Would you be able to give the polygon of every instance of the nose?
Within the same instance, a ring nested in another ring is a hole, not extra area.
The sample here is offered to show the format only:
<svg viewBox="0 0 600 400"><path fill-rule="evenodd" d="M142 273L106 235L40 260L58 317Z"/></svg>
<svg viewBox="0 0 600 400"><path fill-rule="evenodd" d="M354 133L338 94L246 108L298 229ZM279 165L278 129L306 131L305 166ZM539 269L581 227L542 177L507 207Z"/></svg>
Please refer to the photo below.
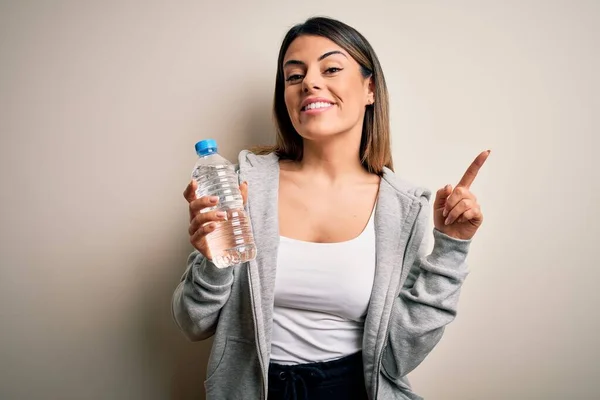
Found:
<svg viewBox="0 0 600 400"><path fill-rule="evenodd" d="M302 83L302 86L304 93L307 93L319 90L322 88L322 78L318 68L312 68L307 71Z"/></svg>

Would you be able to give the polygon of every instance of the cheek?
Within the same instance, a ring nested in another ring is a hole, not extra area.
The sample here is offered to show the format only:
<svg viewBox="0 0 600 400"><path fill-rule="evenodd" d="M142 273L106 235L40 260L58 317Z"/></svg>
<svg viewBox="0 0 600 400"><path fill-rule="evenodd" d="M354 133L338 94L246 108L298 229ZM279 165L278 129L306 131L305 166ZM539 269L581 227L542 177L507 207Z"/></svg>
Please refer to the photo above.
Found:
<svg viewBox="0 0 600 400"><path fill-rule="evenodd" d="M286 88L284 92L284 100L289 114L292 119L295 119L297 114L297 103L298 101L297 96L294 92L292 88Z"/></svg>
<svg viewBox="0 0 600 400"><path fill-rule="evenodd" d="M345 84L337 84L331 87L331 92L335 98L339 99L343 110L354 111L358 108L361 103L363 95L362 91L362 87L354 82L350 82L346 81Z"/></svg>
<svg viewBox="0 0 600 400"><path fill-rule="evenodd" d="M365 95L362 87L357 85L352 91L347 91L345 94L347 101L345 102L347 109L351 115L361 116L365 109L366 104Z"/></svg>

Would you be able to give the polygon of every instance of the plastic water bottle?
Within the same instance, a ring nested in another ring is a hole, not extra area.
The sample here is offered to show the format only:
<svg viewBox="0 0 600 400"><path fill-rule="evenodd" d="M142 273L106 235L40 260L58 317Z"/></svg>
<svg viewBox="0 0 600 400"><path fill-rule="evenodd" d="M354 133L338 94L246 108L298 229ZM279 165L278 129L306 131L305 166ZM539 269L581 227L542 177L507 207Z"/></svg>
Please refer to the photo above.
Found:
<svg viewBox="0 0 600 400"><path fill-rule="evenodd" d="M238 177L234 167L230 162L218 154L217 144L213 139L196 142L195 148L199 158L192 172L192 177L198 184L196 199L205 196L218 196L219 200L216 206L206 208L201 212L206 212L215 210L226 211L226 219L218 222L215 230L206 235L206 240L212 256L213 263L219 268L224 268L251 260L256 257L256 249L249 217L244 209L242 196L239 187Z"/></svg>

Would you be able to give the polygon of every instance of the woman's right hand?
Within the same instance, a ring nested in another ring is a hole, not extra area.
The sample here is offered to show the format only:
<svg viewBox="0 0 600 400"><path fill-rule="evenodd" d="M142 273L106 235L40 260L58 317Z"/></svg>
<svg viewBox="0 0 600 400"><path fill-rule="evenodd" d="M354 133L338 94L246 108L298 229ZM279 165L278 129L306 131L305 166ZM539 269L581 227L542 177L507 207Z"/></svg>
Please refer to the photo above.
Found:
<svg viewBox="0 0 600 400"><path fill-rule="evenodd" d="M207 208L214 207L218 202L218 197L214 196L206 196L196 199L197 182L193 179L185 190L183 194L189 205L189 214L190 224L188 230L191 244L205 257L210 260L212 259L206 240L206 235L215 230L217 222L225 220L225 212L217 210L206 212L201 211ZM240 190L242 195L244 204L247 202L248 188L247 182L243 182L240 186Z"/></svg>

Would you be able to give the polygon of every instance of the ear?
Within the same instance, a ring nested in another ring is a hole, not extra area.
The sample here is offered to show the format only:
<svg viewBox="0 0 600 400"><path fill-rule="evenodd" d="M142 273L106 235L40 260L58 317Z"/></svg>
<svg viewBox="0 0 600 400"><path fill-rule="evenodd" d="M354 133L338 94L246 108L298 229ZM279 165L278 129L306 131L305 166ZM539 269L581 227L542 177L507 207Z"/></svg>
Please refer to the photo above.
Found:
<svg viewBox="0 0 600 400"><path fill-rule="evenodd" d="M366 97L366 101L367 105L371 105L374 104L375 100L375 95L374 91L375 87L372 76L366 79L366 83L365 87Z"/></svg>

